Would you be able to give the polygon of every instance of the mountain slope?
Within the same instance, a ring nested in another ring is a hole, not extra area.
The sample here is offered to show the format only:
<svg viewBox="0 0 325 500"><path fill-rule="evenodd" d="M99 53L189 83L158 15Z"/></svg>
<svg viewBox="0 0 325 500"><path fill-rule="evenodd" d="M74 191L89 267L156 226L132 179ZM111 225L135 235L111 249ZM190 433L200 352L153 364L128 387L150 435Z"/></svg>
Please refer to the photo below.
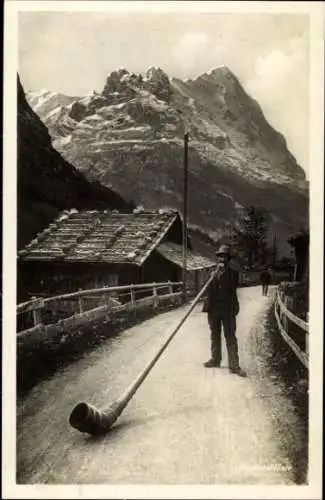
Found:
<svg viewBox="0 0 325 500"><path fill-rule="evenodd" d="M87 181L83 174L70 164L52 147L51 140L47 129L38 116L30 107L26 100L23 88L18 76L18 114L17 118L18 134L18 247L20 248L27 243L56 216L59 211L66 208L113 208L123 210L129 210L133 205L124 201L122 197L106 187Z"/></svg>
<svg viewBox="0 0 325 500"><path fill-rule="evenodd" d="M260 205L272 213L272 231L277 233L280 249L288 252L287 236L308 223L308 185L303 171L287 148L285 139L268 124L258 103L247 94L235 75L227 67L220 67L193 80L170 79L160 68L150 68L143 76L121 69L110 74L101 93L93 93L62 106L59 119L54 123L43 115L58 150L91 180L97 180L119 192L122 196L150 208L167 205L183 210L183 135L186 130L190 135L188 188L189 200L189 222L191 226L200 228L217 238L224 233L228 224L235 218L240 207L250 205ZM42 116L42 105L37 112Z"/></svg>

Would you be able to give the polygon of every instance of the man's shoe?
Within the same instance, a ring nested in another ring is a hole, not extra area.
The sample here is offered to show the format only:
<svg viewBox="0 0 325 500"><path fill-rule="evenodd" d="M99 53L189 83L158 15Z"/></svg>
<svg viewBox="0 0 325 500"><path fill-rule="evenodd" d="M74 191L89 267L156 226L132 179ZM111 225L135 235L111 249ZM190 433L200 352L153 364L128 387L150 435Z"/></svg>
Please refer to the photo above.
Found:
<svg viewBox="0 0 325 500"><path fill-rule="evenodd" d="M230 373L235 374L239 376L244 378L248 376L247 375L245 371L240 368L235 369L231 368L229 369Z"/></svg>
<svg viewBox="0 0 325 500"><path fill-rule="evenodd" d="M210 359L210 360L204 363L204 366L209 368L211 367L215 367L219 368L220 366L220 362L218 362L212 359Z"/></svg>

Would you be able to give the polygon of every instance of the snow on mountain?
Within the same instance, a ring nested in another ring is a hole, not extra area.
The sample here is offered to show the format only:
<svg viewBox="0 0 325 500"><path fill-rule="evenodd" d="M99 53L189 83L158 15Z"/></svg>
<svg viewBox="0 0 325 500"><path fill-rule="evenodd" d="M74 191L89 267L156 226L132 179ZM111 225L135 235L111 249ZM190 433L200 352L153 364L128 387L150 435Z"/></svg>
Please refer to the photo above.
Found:
<svg viewBox="0 0 325 500"><path fill-rule="evenodd" d="M252 204L264 206L273 214L274 228L285 247L285 235L308 223L308 184L303 171L287 148L285 138L271 127L257 101L247 94L237 77L225 66L220 66L200 75L195 79L181 80L176 78L170 79L162 69L152 66L143 74L128 72L124 67L112 72L106 79L102 92L92 92L81 98L64 96L46 91L28 95L29 102L48 127L56 148L89 178L113 187L127 199L131 199L150 208L168 204L182 211L183 170L183 133L189 132L189 223L216 234L236 215L238 207Z"/></svg>
<svg viewBox="0 0 325 500"><path fill-rule="evenodd" d="M123 198L112 190L97 183L89 182L82 173L69 163L53 148L48 130L37 114L33 111L28 103L21 83L18 76L17 122L18 144L17 156L18 198L18 248L22 248L27 243L52 220L56 217L60 210L67 208L101 209L105 208L118 209L122 211L132 210L133 206L123 200ZM29 95L29 100L33 102L37 110L43 112L52 123L53 116L61 114L58 108L64 109L68 107L64 104L61 105L57 102L66 103L72 99L43 90ZM72 136L61 137L63 142L68 143ZM49 100L53 108L50 112Z"/></svg>
<svg viewBox="0 0 325 500"><path fill-rule="evenodd" d="M34 111L41 116L41 118L45 117L50 111L59 106L65 106L76 100L80 97L72 97L45 89L43 89L39 91L32 91L26 92L26 97L27 101Z"/></svg>

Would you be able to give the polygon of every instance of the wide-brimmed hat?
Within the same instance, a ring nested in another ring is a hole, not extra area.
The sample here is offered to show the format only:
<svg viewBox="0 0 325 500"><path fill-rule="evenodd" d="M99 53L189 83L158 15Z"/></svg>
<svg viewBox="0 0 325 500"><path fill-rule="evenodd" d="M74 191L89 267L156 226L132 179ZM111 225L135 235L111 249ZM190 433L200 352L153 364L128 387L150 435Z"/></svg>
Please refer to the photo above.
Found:
<svg viewBox="0 0 325 500"><path fill-rule="evenodd" d="M219 249L219 250L216 251L216 255L227 255L230 259L231 257L231 250L229 245L221 245Z"/></svg>

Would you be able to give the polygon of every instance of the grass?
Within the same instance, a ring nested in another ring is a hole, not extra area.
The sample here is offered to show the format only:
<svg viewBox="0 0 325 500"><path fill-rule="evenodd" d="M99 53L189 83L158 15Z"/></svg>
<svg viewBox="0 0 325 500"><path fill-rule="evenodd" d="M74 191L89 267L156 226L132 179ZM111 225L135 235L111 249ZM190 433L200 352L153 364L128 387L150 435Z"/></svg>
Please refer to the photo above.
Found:
<svg viewBox="0 0 325 500"><path fill-rule="evenodd" d="M303 445L299 454L292 454L291 459L297 484L306 484L307 480L308 466L308 434L309 412L309 401L308 388L309 382L308 371L301 363L279 333L274 315L273 308L271 308L266 318L266 327L269 333L269 339L272 356L269 361L269 367L270 375L275 374L279 375L284 385L285 394L292 403L297 414L302 431L303 441Z"/></svg>

